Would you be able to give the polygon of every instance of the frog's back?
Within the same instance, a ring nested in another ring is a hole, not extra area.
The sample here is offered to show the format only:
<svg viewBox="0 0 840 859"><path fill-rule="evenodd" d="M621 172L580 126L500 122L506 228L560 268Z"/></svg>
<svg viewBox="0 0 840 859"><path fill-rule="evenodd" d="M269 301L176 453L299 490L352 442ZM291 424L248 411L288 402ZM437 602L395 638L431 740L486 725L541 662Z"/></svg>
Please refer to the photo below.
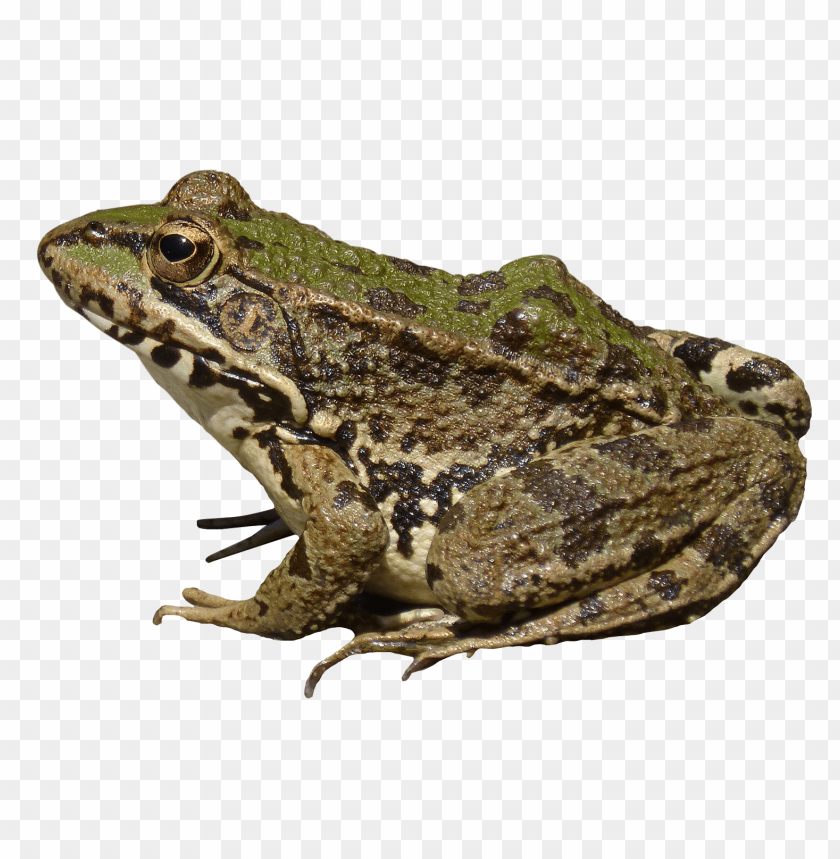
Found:
<svg viewBox="0 0 840 859"><path fill-rule="evenodd" d="M317 228L257 206L232 176L203 170L180 179L162 202L163 206L204 212L220 218L251 267L278 281L289 283L401 318L414 328L431 328L474 343L504 359L538 366L554 377L561 389L572 392L612 383L641 385L640 395L654 396L653 374L669 390L682 381L695 389L695 380L640 330L569 274L565 264L555 256L543 255L523 258L504 265L499 270L463 276L336 241Z"/></svg>

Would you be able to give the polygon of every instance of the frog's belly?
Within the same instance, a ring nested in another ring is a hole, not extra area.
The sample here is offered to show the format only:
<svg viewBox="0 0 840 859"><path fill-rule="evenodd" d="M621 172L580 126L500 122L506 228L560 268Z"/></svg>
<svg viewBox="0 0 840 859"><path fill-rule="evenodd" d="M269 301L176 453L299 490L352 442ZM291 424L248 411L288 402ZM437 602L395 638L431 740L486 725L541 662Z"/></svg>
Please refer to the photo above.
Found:
<svg viewBox="0 0 840 859"><path fill-rule="evenodd" d="M378 569L374 571L365 587L365 591L396 600L419 605L440 605L438 601L426 582L426 559L431 541L437 529L431 522L426 522L416 531L412 532L412 554L410 558L406 558L396 550L397 534L392 530L390 544L381 561Z"/></svg>

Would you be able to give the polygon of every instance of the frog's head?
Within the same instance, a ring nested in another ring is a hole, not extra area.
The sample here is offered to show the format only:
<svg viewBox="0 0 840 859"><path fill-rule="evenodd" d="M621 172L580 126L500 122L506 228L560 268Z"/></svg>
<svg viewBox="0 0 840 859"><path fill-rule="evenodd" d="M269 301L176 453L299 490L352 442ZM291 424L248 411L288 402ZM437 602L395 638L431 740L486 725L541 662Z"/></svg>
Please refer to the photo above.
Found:
<svg viewBox="0 0 840 859"><path fill-rule="evenodd" d="M133 206L95 212L50 230L38 247L39 264L65 303L110 336L132 349L157 373L184 377L181 382L199 390L221 368L260 378L253 384L274 389L297 388L277 371L268 349L277 347L283 327L282 307L290 303L293 286L271 278L250 258L265 246L247 235L256 227L266 244L271 244L273 226L286 217L258 209L233 176L204 170L182 178L159 204ZM298 422L304 413L298 391L296 398L299 407L290 409Z"/></svg>
<svg viewBox="0 0 840 859"><path fill-rule="evenodd" d="M168 323L160 339L171 340L173 326L190 328L187 319L203 321L201 310L206 307L221 275L242 267L246 260L231 231L225 227L225 219L248 220L257 208L236 180L224 174L205 171L189 175L177 183L160 204L132 206L94 212L52 229L39 244L38 259L42 269L67 304L100 327L106 321L152 337L157 326Z"/></svg>

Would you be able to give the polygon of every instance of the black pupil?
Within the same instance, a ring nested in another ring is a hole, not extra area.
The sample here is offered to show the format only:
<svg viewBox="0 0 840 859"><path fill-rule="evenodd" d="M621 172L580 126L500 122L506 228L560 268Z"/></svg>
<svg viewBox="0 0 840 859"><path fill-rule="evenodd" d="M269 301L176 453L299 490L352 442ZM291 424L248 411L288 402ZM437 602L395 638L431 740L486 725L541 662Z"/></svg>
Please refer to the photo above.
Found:
<svg viewBox="0 0 840 859"><path fill-rule="evenodd" d="M173 263L177 263L185 260L192 256L195 251L195 247L194 243L184 236L177 234L171 234L162 238L159 245L161 253L168 262Z"/></svg>

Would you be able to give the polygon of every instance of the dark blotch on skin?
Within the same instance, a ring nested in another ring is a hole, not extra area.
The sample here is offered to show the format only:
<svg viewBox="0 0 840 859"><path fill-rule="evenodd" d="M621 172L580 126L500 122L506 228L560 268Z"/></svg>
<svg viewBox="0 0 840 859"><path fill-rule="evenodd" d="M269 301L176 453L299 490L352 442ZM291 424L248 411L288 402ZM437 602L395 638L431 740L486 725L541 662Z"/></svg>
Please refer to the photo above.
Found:
<svg viewBox="0 0 840 859"><path fill-rule="evenodd" d="M601 616L606 608L600 597L593 596L580 601L577 619L581 624L585 625Z"/></svg>
<svg viewBox="0 0 840 859"><path fill-rule="evenodd" d="M651 569L662 557L664 550L663 541L652 534L644 534L634 546L630 561L631 566L637 570Z"/></svg>
<svg viewBox="0 0 840 859"><path fill-rule="evenodd" d="M454 309L459 312L468 313L474 315L482 315L490 306L491 301L476 302L465 300L459 300Z"/></svg>
<svg viewBox="0 0 840 859"><path fill-rule="evenodd" d="M593 449L632 469L636 469L644 473L658 473L670 471L673 461L673 455L667 446L663 446L660 441L645 435L635 435L621 438L600 444L593 445Z"/></svg>
<svg viewBox="0 0 840 859"><path fill-rule="evenodd" d="M534 462L526 471L523 482L523 489L545 512L549 513L560 510L568 514L573 510L577 512L587 514L592 512L602 503L597 484L586 480L581 475L569 476L563 469L554 467L549 461Z"/></svg>
<svg viewBox="0 0 840 859"><path fill-rule="evenodd" d="M569 393L563 390L554 382L548 382L544 384L539 393L540 397L553 405L567 404L570 399Z"/></svg>
<svg viewBox="0 0 840 859"><path fill-rule="evenodd" d="M784 518L788 516L790 500L790 494L786 485L781 483L774 482L763 484L761 491L761 501L770 516L773 520Z"/></svg>
<svg viewBox="0 0 840 859"><path fill-rule="evenodd" d="M569 568L576 569L590 557L602 551L609 539L612 515L617 502L601 495L598 484L580 475L570 475L561 468L553 468L549 462L535 462L526 470L523 481L523 489L531 500L566 526L562 528L562 538L554 545L553 554Z"/></svg>
<svg viewBox="0 0 840 859"><path fill-rule="evenodd" d="M206 349L202 349L200 353L206 360L211 361L221 366L225 363L223 356L219 351L213 348Z"/></svg>
<svg viewBox="0 0 840 859"><path fill-rule="evenodd" d="M199 389L203 389L209 387L218 381L218 373L212 369L206 360L199 355L195 355L193 367L189 380L190 385Z"/></svg>
<svg viewBox="0 0 840 859"><path fill-rule="evenodd" d="M131 308L132 320L138 323L143 321L147 316L146 312L142 310L143 294L140 290L130 286L122 280L115 284L115 289L123 295L127 297L130 308Z"/></svg>
<svg viewBox="0 0 840 859"><path fill-rule="evenodd" d="M457 288L458 294L464 296L472 296L493 291L500 291L506 289L507 285L503 273L496 271L492 271L484 274L476 275L463 279Z"/></svg>
<svg viewBox="0 0 840 859"><path fill-rule="evenodd" d="M371 512L378 512L378 507L369 494L361 489L351 481L341 481L336 488L336 493L333 501L333 505L336 510L342 510L350 504L355 504Z"/></svg>
<svg viewBox="0 0 840 859"><path fill-rule="evenodd" d="M269 608L268 604L256 597L254 599L255 603L259 606L259 616L262 617L268 612Z"/></svg>
<svg viewBox="0 0 840 859"><path fill-rule="evenodd" d="M443 579L444 575L442 570L437 565L429 563L426 568L426 580L429 587L433 589L435 583Z"/></svg>
<svg viewBox="0 0 840 859"><path fill-rule="evenodd" d="M650 575L648 582L649 586L657 593L662 600L667 601L672 601L678 597L683 587L683 582L678 579L672 571L662 570Z"/></svg>
<svg viewBox="0 0 840 859"><path fill-rule="evenodd" d="M334 437L336 442L348 449L351 447L357 436L357 427L352 421L346 420L339 425Z"/></svg>
<svg viewBox="0 0 840 859"><path fill-rule="evenodd" d="M99 295L96 300L106 317L113 320L114 310L114 300L107 296Z"/></svg>
<svg viewBox="0 0 840 859"><path fill-rule="evenodd" d="M638 382L642 377L650 375L650 371L636 356L628 347L622 344L607 342L607 355L604 364L597 374L596 379L602 384L629 382Z"/></svg>
<svg viewBox="0 0 840 859"><path fill-rule="evenodd" d="M408 260L389 256L384 257L398 270L405 273L413 275L418 275L427 277L439 270L432 267L419 265Z"/></svg>
<svg viewBox="0 0 840 859"><path fill-rule="evenodd" d="M117 338L119 342L127 346L133 346L141 344L146 339L146 335L141 331L137 330L138 331L129 331Z"/></svg>
<svg viewBox="0 0 840 859"><path fill-rule="evenodd" d="M684 362L689 369L697 376L701 373L711 373L713 359L723 350L732 348L732 344L717 338L708 338L696 337L689 339L674 349L672 354Z"/></svg>
<svg viewBox="0 0 840 859"><path fill-rule="evenodd" d="M729 571L743 578L749 573L755 563L748 546L740 535L731 527L727 525L715 525L708 529L703 541L706 546L706 559L712 566Z"/></svg>
<svg viewBox="0 0 840 859"><path fill-rule="evenodd" d="M667 393L662 386L655 385L652 390L649 400L649 404L651 409L660 415L664 415L668 407L668 397Z"/></svg>
<svg viewBox="0 0 840 859"><path fill-rule="evenodd" d="M383 287L369 290L364 294L369 305L377 311L391 313L409 318L414 318L425 313L427 309L426 305L415 304L406 294L399 292L395 292L387 288Z"/></svg>
<svg viewBox="0 0 840 859"><path fill-rule="evenodd" d="M307 359L305 347L301 335L299 323L282 307L281 312L284 318L286 324L290 346L294 357L298 362L305 363Z"/></svg>
<svg viewBox="0 0 840 859"><path fill-rule="evenodd" d="M522 293L523 297L528 297L547 300L551 302L569 318L575 318L577 311L569 296L564 293L556 291L546 284L542 284L537 289L527 290Z"/></svg>
<svg viewBox="0 0 840 859"><path fill-rule="evenodd" d="M232 432L232 437L237 440L243 440L249 436L249 432L247 428L239 426L235 428Z"/></svg>
<svg viewBox="0 0 840 859"><path fill-rule="evenodd" d="M739 408L741 412L751 417L757 416L759 411L757 403L747 400L739 401Z"/></svg>
<svg viewBox="0 0 840 859"><path fill-rule="evenodd" d="M397 549L405 558L413 555L411 530L426 521L436 524L442 520L451 506L453 488L465 493L500 469L507 467L517 468L529 462L538 442L534 442L528 449L503 449L495 443L487 454L487 464L479 468L456 464L439 473L430 484L424 483L422 470L418 465L404 461L390 462L372 459L370 448L359 447L358 457L367 475L370 495L380 504L393 493L398 497L390 522L398 535ZM424 498L430 499L436 503L435 513L425 514L418 503Z"/></svg>
<svg viewBox="0 0 840 859"><path fill-rule="evenodd" d="M181 354L179 349L167 344L161 344L153 349L151 353L151 357L156 364L163 368L172 368L179 361Z"/></svg>
<svg viewBox="0 0 840 859"><path fill-rule="evenodd" d="M527 316L522 309L518 308L510 311L496 321L488 338L494 351L501 354L518 353L527 347L533 336L529 326Z"/></svg>
<svg viewBox="0 0 840 859"><path fill-rule="evenodd" d="M289 574L299 579L308 581L312 579L312 570L306 552L304 539L300 539L294 546L290 553L290 561L288 569Z"/></svg>
<svg viewBox="0 0 840 859"><path fill-rule="evenodd" d="M811 415L810 401L806 404L799 403L795 408L790 408L780 403L768 403L764 408L766 412L780 418L793 435L798 439L803 437L808 431L810 427Z"/></svg>
<svg viewBox="0 0 840 859"><path fill-rule="evenodd" d="M745 362L742 366L730 370L726 376L726 384L730 390L740 393L769 386L781 381L793 378L793 373L785 364L772 358L765 357L760 359L755 359Z"/></svg>
<svg viewBox="0 0 840 859"><path fill-rule="evenodd" d="M302 497L302 493L295 483L288 463L282 449L282 444L270 428L257 433L254 437L262 449L267 449L269 458L273 469L281 478L281 487L288 497L292 499L298 499Z"/></svg>
<svg viewBox="0 0 840 859"><path fill-rule="evenodd" d="M371 438L375 441L380 443L384 442L388 439L393 428L394 420L390 415L378 414L371 418L369 426L369 431Z"/></svg>
<svg viewBox="0 0 840 859"><path fill-rule="evenodd" d="M250 221L251 217L251 212L247 209L238 207L233 201L225 201L218 206L217 213L220 218L232 220L245 221Z"/></svg>
<svg viewBox="0 0 840 859"><path fill-rule="evenodd" d="M337 263L332 263L337 267L357 275L364 275L363 269L357 265Z"/></svg>
<svg viewBox="0 0 840 859"><path fill-rule="evenodd" d="M236 238L235 243L237 248L245 250L264 250L264 245L257 240L251 239L245 235L241 235Z"/></svg>

